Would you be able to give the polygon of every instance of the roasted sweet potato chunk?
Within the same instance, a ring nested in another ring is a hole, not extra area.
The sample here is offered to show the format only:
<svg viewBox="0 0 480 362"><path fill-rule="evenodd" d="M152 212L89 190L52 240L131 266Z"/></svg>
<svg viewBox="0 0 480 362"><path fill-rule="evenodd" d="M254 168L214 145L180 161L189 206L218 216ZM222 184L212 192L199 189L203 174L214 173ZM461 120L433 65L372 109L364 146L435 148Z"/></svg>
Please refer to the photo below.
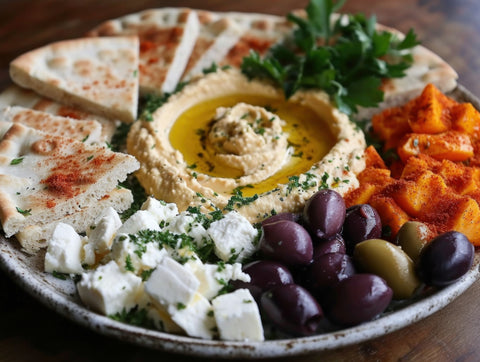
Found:
<svg viewBox="0 0 480 362"><path fill-rule="evenodd" d="M470 135L473 135L479 131L480 127L480 113L475 109L471 103L461 103L453 106L451 110L452 129L466 133Z"/></svg>
<svg viewBox="0 0 480 362"><path fill-rule="evenodd" d="M421 95L417 99L414 107L412 107L408 121L410 127L414 133L424 133L433 134L445 132L451 128L451 122L450 107L456 103L447 97L442 93L432 84L428 84L424 89Z"/></svg>
<svg viewBox="0 0 480 362"><path fill-rule="evenodd" d="M448 189L442 177L427 170L420 173L416 174L412 178L399 180L395 186L395 190L392 194L392 196L398 205L408 214L415 217L421 217L426 214L435 209L435 205L440 199L448 194Z"/></svg>
<svg viewBox="0 0 480 362"><path fill-rule="evenodd" d="M382 221L382 225L390 227L391 231L391 237L393 238L398 232L401 226L410 219L407 213L395 202L393 198L379 195L374 195L370 200L370 204L378 211Z"/></svg>
<svg viewBox="0 0 480 362"><path fill-rule="evenodd" d="M420 154L425 154L439 160L446 159L453 161L464 161L473 156L474 150L469 137L463 133L455 131L449 131L439 134L411 134L404 138L400 144L397 150L399 157L405 162L412 156L417 156Z"/></svg>

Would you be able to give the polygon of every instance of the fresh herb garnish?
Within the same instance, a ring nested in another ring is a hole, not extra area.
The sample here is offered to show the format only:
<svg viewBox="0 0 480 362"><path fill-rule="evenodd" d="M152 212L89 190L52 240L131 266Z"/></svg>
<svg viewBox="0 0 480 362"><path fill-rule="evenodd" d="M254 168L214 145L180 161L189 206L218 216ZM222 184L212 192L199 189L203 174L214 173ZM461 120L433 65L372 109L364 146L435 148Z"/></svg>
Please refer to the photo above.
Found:
<svg viewBox="0 0 480 362"><path fill-rule="evenodd" d="M275 45L263 59L255 52L244 58L241 66L242 72L250 78L267 78L283 88L286 98L290 97L299 89L319 88L327 92L340 110L349 115L356 113L358 106L373 107L383 100L383 92L380 88L382 79L402 77L413 61L409 49L418 44L414 33L411 29L402 41L390 32L376 30L376 20L374 16L367 18L362 14L341 16L334 21L333 14L343 6L346 0L311 0L306 8L307 18L291 14L286 17L297 26L293 33L293 45L281 44Z"/></svg>
<svg viewBox="0 0 480 362"><path fill-rule="evenodd" d="M20 164L23 160L24 158L22 157L20 158L16 158L11 160L10 165L16 165Z"/></svg>
<svg viewBox="0 0 480 362"><path fill-rule="evenodd" d="M31 209L24 210L18 207L16 207L17 212L18 212L23 215L26 216L32 215L31 214Z"/></svg>
<svg viewBox="0 0 480 362"><path fill-rule="evenodd" d="M124 308L121 312L120 312L113 315L109 315L109 318L118 321L126 323L137 326L141 326L146 328L155 329L155 324L153 320L148 317L148 311L145 309L139 309L137 306L127 312Z"/></svg>

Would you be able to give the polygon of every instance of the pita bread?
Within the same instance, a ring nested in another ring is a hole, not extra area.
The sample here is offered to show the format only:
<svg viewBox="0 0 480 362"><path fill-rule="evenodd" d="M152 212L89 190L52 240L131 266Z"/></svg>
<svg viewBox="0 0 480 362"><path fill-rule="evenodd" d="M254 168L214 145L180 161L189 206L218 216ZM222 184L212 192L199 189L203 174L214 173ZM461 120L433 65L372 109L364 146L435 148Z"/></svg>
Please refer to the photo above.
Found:
<svg viewBox="0 0 480 362"><path fill-rule="evenodd" d="M122 188L116 188L109 192L107 196L101 199L97 202L74 213L66 216L60 220L51 223L31 225L26 227L15 235L16 238L27 253L34 254L42 248L47 246L47 240L51 237L56 226L61 222L71 225L77 233L81 233L86 232L91 225L93 225L97 217L107 208L112 207L120 213L128 209L133 201L133 197L130 190Z"/></svg>
<svg viewBox="0 0 480 362"><path fill-rule="evenodd" d="M83 38L56 42L21 55L10 63L10 75L13 81L24 88L32 89L41 95L65 104L112 119L117 119L127 122L132 122L136 119L138 99L138 38L132 37L94 38Z"/></svg>
<svg viewBox="0 0 480 362"><path fill-rule="evenodd" d="M31 90L25 89L15 85L11 85L0 94L0 109L9 106L19 106L45 112L57 116L66 117L78 120L90 120L99 122L101 125L101 136L100 141L105 142L110 142L116 130L118 121L114 121L94 114L82 111L77 108L70 107L40 96Z"/></svg>
<svg viewBox="0 0 480 362"><path fill-rule="evenodd" d="M255 51L261 56L265 55L270 48L275 44L286 38L292 29L292 24L285 17L265 14L232 12L219 13L221 16L232 20L243 30L242 35L235 45L229 51L222 61L218 62L221 66L228 65L239 68L242 62L243 58L249 54L251 50Z"/></svg>
<svg viewBox="0 0 480 362"><path fill-rule="evenodd" d="M223 63L228 53L239 41L241 36L244 31L237 23L228 17L218 18L218 16L212 16L207 23L203 23L200 28L200 32L188 62L182 78L184 80L190 79L194 76L201 74L204 69L210 67L213 63L218 64ZM212 18L217 18L217 20L212 20Z"/></svg>
<svg viewBox="0 0 480 362"><path fill-rule="evenodd" d="M128 174L138 169L140 165L133 156L114 152L105 147L90 145L68 138L53 136L18 123L0 122L0 220L7 238L29 226L49 224L96 203L117 186L118 182L125 180Z"/></svg>
<svg viewBox="0 0 480 362"><path fill-rule="evenodd" d="M174 91L184 71L196 41L200 27L198 17L195 11L185 8L163 8L147 10L112 20L106 21L88 33L89 36L101 36L138 35L140 42L140 90L142 94L149 93L162 93Z"/></svg>
<svg viewBox="0 0 480 362"><path fill-rule="evenodd" d="M101 124L92 120L76 120L71 118L56 116L43 112L17 106L7 107L0 111L0 121L9 122L18 122L26 126L37 129L52 135L63 137L69 137L88 144L98 144L103 143L101 140Z"/></svg>

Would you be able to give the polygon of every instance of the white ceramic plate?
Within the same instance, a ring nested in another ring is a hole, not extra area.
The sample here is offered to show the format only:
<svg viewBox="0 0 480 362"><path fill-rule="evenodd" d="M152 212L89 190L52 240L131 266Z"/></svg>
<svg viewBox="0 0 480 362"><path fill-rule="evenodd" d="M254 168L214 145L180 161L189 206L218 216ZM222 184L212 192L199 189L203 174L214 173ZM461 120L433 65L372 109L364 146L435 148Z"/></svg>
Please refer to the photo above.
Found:
<svg viewBox="0 0 480 362"><path fill-rule="evenodd" d="M470 287L480 276L480 252L476 253L474 263L470 271L455 283L393 312L386 313L376 320L351 328L321 334L309 337L281 339L262 342L245 342L211 341L170 334L124 324L90 311L81 304L72 281L58 279L43 271L44 252L34 256L28 255L21 251L16 240L0 237L0 266L11 278L43 304L75 322L99 333L142 346L182 354L208 357L229 358L252 358L290 356L335 349L341 347L358 343L389 333L416 322L440 310ZM457 100L471 102L480 110L480 104L476 98L460 86L453 94Z"/></svg>

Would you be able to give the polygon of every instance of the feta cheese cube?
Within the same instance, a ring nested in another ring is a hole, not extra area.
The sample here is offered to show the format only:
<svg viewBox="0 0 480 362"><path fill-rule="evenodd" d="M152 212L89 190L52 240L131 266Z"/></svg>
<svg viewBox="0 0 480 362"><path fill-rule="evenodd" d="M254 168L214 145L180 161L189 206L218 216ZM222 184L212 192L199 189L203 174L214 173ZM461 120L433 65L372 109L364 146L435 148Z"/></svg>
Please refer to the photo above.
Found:
<svg viewBox="0 0 480 362"><path fill-rule="evenodd" d="M259 231L253 227L250 222L236 211L228 212L222 219L213 222L210 226L207 231L215 245L215 252L218 257L224 261L228 261L233 258L236 261L240 262L247 257L251 256L257 249L256 240Z"/></svg>
<svg viewBox="0 0 480 362"><path fill-rule="evenodd" d="M193 273L175 260L169 257L165 257L148 279L145 284L145 292L157 303L164 306L172 305L176 307L179 306L185 306L190 303L198 289L200 283Z"/></svg>
<svg viewBox="0 0 480 362"><path fill-rule="evenodd" d="M103 212L95 223L92 229L88 230L88 234L89 242L92 244L96 254L103 255L109 251L111 247L114 237L117 231L122 225L122 223L118 214L111 206L105 210Z"/></svg>
<svg viewBox="0 0 480 362"><path fill-rule="evenodd" d="M168 311L173 321L184 330L186 334L192 337L197 337L207 339L212 339L214 334L216 324L211 305L207 299L198 293L196 293L192 301L187 306L182 306L168 305Z"/></svg>
<svg viewBox="0 0 480 362"><path fill-rule="evenodd" d="M220 338L224 340L237 340L260 341L264 341L264 335L263 328L258 307L250 292L246 289L239 289L234 292L221 295L212 300L212 305L217 326L220 334Z"/></svg>
<svg viewBox="0 0 480 362"><path fill-rule="evenodd" d="M187 213L181 213L170 220L169 224L164 228L167 230L175 234L186 234L193 238L194 244L201 246L205 244L205 242L210 240L209 235L203 226L203 225L196 221L195 218Z"/></svg>
<svg viewBox="0 0 480 362"><path fill-rule="evenodd" d="M139 210L129 217L125 222L117 231L117 235L122 234L135 234L142 230L147 230L160 231L161 229L155 217L149 212L145 210Z"/></svg>
<svg viewBox="0 0 480 362"><path fill-rule="evenodd" d="M175 217L178 213L178 209L176 203L166 203L158 200L150 196L141 206L141 210L145 210L151 213L159 225L163 221L167 221Z"/></svg>
<svg viewBox="0 0 480 362"><path fill-rule="evenodd" d="M138 275L142 274L142 271L155 268L168 254L166 250L160 247L158 243L154 242L149 242L139 246L132 242L129 236L122 234L115 238L110 255L111 258L116 261L120 268L125 271L131 271Z"/></svg>
<svg viewBox="0 0 480 362"><path fill-rule="evenodd" d="M83 246L82 239L70 225L63 223L59 223L55 228L52 236L50 240L48 240L48 246L44 261L44 265L45 271L51 273L53 272L79 274L83 272L82 262Z"/></svg>
<svg viewBox="0 0 480 362"><path fill-rule="evenodd" d="M242 267L240 263L219 265L217 264L204 264L199 260L191 260L184 265L189 268L190 268L200 282L199 293L201 294L209 300L218 295L221 289L231 280L241 280L246 282L250 282L250 276L242 271Z"/></svg>
<svg viewBox="0 0 480 362"><path fill-rule="evenodd" d="M82 264L93 265L95 264L96 260L96 256L93 244L89 242L89 241L88 237L83 237L82 240L83 247L82 254Z"/></svg>
<svg viewBox="0 0 480 362"><path fill-rule="evenodd" d="M141 278L129 272L123 272L115 262L111 261L104 265L100 266L95 270L83 273L81 281L77 284L77 288L81 301L93 310L106 315L110 315L118 313L125 309L127 311L135 306L142 290L142 282Z"/></svg>

